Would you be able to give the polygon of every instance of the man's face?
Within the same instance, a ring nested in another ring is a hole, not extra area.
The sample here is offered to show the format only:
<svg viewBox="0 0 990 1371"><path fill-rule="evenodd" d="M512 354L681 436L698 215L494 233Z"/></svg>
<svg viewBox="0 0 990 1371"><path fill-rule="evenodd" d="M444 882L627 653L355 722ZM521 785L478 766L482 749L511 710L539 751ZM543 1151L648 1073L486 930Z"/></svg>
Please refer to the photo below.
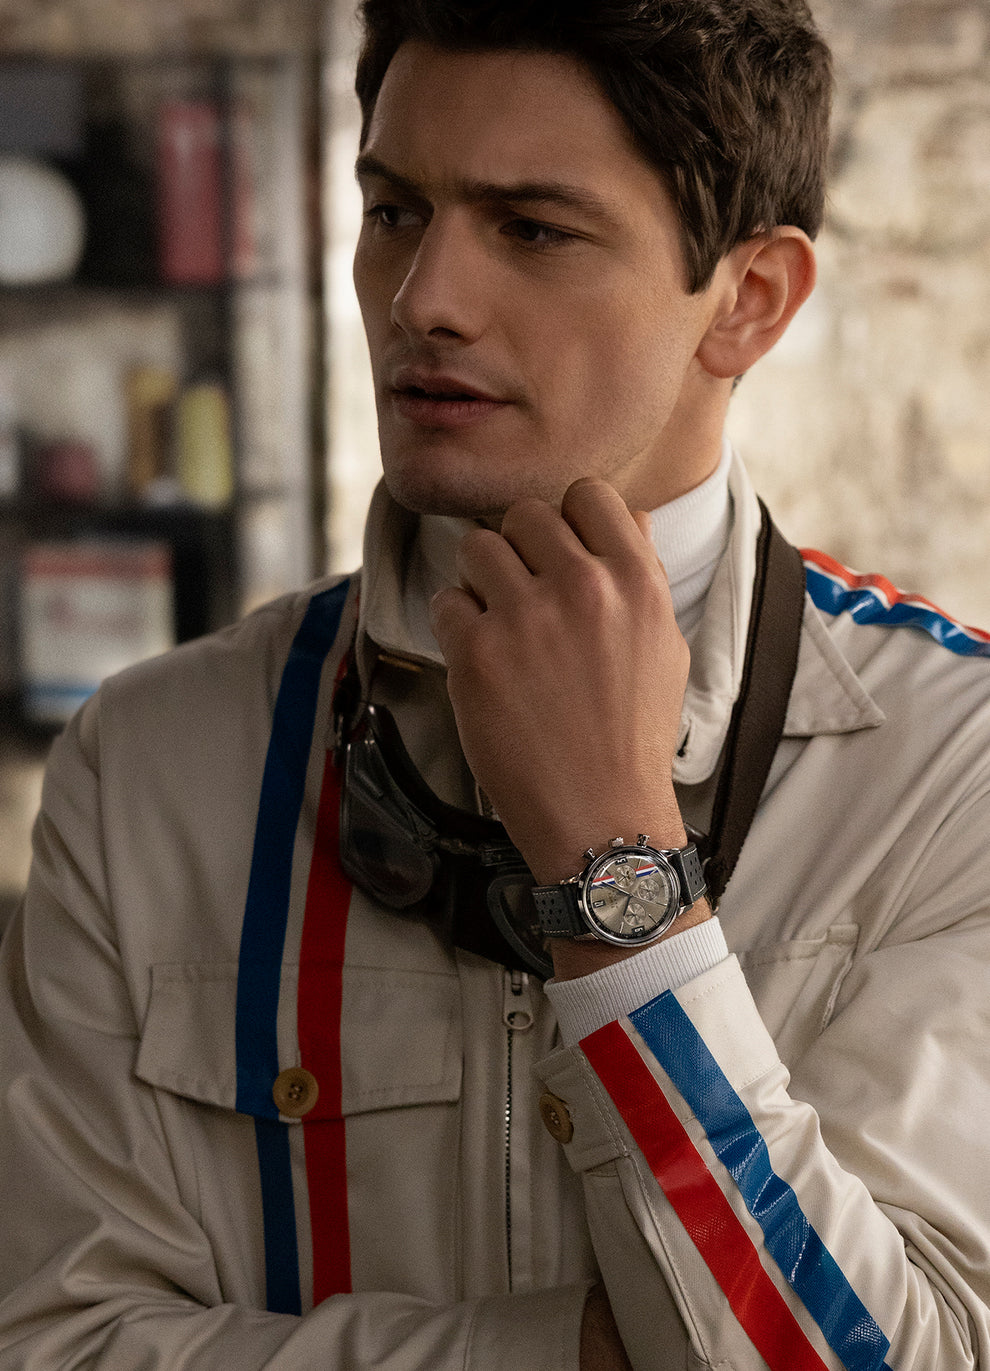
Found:
<svg viewBox="0 0 990 1371"><path fill-rule="evenodd" d="M712 425L699 421L712 385L694 355L711 319L711 291L689 295L675 210L657 173L636 150L620 116L581 65L565 56L506 52L459 54L407 42L389 65L358 166L366 213L355 261L355 279L373 365L384 473L395 499L412 510L496 518L515 497L534 494L558 503L570 482L587 474L609 479L632 507L653 508L699 483L718 461Z"/></svg>

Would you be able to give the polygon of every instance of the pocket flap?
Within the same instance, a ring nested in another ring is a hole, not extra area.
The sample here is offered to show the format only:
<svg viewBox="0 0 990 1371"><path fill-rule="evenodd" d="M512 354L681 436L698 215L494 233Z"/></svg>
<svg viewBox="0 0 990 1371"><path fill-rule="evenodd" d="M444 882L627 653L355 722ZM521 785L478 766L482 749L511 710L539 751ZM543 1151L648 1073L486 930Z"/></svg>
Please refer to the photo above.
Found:
<svg viewBox="0 0 990 1371"><path fill-rule="evenodd" d="M343 1030L340 1048L340 1107L334 1106L335 1089L324 1090L307 1119L318 1119L411 1105L454 1101L459 1097L461 1080L460 1001L457 977L449 973L415 972L391 968L345 967L343 974ZM150 1085L202 1103L233 1110L238 1098L236 1034L238 967L236 963L159 964L152 969L151 997L135 1068L138 1078ZM301 1056L294 1023L290 1031L280 1030L278 1071L301 1065L324 1077L336 1072ZM299 967L287 964L281 974L281 1001L295 1003ZM260 1100L270 1101L275 1079L251 1082L248 1093ZM333 1026L315 1037L324 1044L336 1044Z"/></svg>

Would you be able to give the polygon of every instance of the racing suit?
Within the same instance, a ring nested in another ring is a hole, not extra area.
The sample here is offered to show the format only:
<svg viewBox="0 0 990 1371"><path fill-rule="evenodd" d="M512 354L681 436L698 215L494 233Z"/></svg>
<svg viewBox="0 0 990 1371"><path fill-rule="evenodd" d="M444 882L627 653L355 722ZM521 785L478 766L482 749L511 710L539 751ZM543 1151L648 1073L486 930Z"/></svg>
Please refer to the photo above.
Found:
<svg viewBox="0 0 990 1371"><path fill-rule="evenodd" d="M811 553L798 668L784 731L757 816L707 942L684 934L634 957L635 972L553 985L450 945L430 923L385 911L345 879L338 852L339 773L331 761L331 696L352 643L366 681L379 648L389 656L378 683L426 780L456 804L475 799L454 734L439 658L424 629L425 530L379 492L369 521L364 577L321 584L106 683L58 740L48 772L28 896L2 945L0 1168L4 1193L0 1266L0 1368L320 1369L576 1371L582 1306L591 1281L603 1278L634 1368L990 1368L990 1176L982 1131L990 1126L990 681L985 640L926 605ZM742 667L758 524L756 500L738 462L731 473L734 527L695 638L674 778L685 819L701 828ZM435 557L456 530L430 519Z"/></svg>

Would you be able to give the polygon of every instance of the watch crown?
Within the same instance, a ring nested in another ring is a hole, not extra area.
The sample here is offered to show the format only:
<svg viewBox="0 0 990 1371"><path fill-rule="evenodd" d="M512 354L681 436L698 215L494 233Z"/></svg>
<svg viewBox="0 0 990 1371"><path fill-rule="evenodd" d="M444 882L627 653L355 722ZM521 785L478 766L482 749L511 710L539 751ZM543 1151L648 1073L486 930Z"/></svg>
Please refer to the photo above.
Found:
<svg viewBox="0 0 990 1371"><path fill-rule="evenodd" d="M610 840L610 846L613 848L622 848L625 844L624 839L620 837L616 837Z"/></svg>

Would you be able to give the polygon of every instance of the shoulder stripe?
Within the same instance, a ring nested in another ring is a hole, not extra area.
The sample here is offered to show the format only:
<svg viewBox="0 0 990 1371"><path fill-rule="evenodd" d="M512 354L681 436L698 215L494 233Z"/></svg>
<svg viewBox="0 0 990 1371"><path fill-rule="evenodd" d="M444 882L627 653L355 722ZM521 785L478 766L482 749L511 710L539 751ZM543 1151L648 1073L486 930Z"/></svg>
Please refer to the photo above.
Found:
<svg viewBox="0 0 990 1371"><path fill-rule="evenodd" d="M271 1084L278 1073L277 1017L283 952L287 928L295 836L302 805L323 664L335 640L348 589L346 582L312 598L290 649L277 694L261 790L241 942L237 1005L237 1110L277 1120L278 1111L271 1096Z"/></svg>
<svg viewBox="0 0 990 1371"><path fill-rule="evenodd" d="M847 611L857 623L913 627L923 630L943 646L958 655L990 657L990 633L963 625L923 596L904 594L882 575L854 573L826 554L813 549L802 549L808 589L812 599L818 609L833 616Z"/></svg>

